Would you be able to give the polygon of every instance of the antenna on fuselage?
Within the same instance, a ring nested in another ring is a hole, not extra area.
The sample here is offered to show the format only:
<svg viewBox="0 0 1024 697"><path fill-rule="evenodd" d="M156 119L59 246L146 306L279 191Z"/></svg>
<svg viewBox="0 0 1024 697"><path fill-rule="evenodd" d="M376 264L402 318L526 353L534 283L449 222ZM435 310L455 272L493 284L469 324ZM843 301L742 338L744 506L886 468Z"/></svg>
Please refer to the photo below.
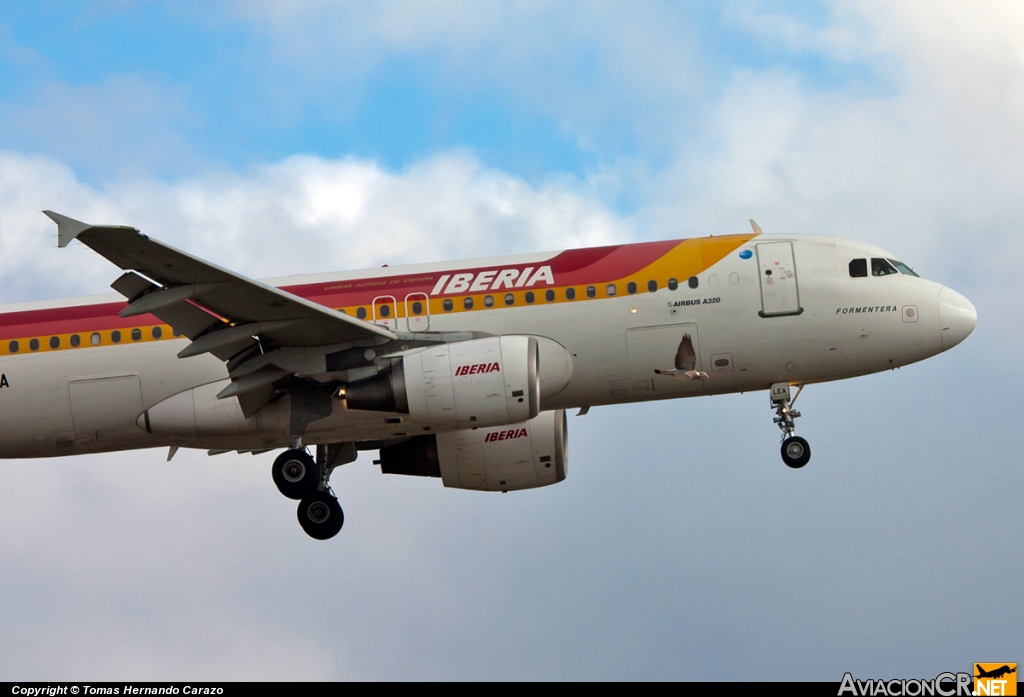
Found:
<svg viewBox="0 0 1024 697"><path fill-rule="evenodd" d="M752 229L754 233L759 235L764 234L760 227L753 219L749 219Z"/></svg>

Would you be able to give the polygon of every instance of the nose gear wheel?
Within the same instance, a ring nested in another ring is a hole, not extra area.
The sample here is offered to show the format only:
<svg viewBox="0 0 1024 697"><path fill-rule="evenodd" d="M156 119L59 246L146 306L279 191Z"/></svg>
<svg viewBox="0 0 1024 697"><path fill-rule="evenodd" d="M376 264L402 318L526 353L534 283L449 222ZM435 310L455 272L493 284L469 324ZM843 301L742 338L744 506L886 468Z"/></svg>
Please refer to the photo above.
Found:
<svg viewBox="0 0 1024 697"><path fill-rule="evenodd" d="M809 445L806 440L798 436L791 436L783 441L781 448L781 452L782 458L786 465L794 469L800 468L807 464L810 458L811 453Z"/></svg>
<svg viewBox="0 0 1024 697"><path fill-rule="evenodd" d="M785 464L791 468L797 469L802 467L809 462L811 455L810 446L804 438L794 435L795 425L794 420L802 415L792 408L803 388L803 384L799 386L795 395L790 398L790 391L788 383L776 383L771 386L770 391L771 403L777 415L772 419L782 432L781 456Z"/></svg>

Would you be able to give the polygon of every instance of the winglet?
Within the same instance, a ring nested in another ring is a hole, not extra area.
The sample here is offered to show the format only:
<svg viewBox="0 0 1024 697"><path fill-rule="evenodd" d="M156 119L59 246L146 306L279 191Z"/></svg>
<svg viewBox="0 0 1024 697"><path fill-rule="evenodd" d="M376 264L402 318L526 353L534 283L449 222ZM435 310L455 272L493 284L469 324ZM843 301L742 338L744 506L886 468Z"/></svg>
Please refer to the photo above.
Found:
<svg viewBox="0 0 1024 697"><path fill-rule="evenodd" d="M82 232L93 226L49 210L46 210L42 212L58 225L58 247L65 247Z"/></svg>
<svg viewBox="0 0 1024 697"><path fill-rule="evenodd" d="M757 223L753 219L749 219L752 229L755 234L759 235L763 234L763 232Z"/></svg>

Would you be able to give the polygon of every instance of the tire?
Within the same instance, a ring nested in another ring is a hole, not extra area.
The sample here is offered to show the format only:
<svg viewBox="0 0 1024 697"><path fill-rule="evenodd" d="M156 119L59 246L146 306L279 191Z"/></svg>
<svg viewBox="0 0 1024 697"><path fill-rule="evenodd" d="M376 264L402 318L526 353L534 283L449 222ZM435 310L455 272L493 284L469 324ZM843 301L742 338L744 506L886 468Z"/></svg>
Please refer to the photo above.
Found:
<svg viewBox="0 0 1024 697"><path fill-rule="evenodd" d="M311 537L318 540L326 540L335 536L342 528L344 521L344 515L340 505L334 496L325 492L317 492L312 495L301 500L298 506L297 517L301 527Z"/></svg>
<svg viewBox="0 0 1024 697"><path fill-rule="evenodd" d="M288 498L295 500L299 500L316 492L319 484L319 473L315 462L309 454L301 450L291 449L286 451L277 457L272 467L272 477L275 484L281 493Z"/></svg>
<svg viewBox="0 0 1024 697"><path fill-rule="evenodd" d="M811 451L809 445L806 440L801 437L796 436L792 436L784 440L781 447L781 455L785 464L791 468L796 469L801 468L809 462L811 455Z"/></svg>

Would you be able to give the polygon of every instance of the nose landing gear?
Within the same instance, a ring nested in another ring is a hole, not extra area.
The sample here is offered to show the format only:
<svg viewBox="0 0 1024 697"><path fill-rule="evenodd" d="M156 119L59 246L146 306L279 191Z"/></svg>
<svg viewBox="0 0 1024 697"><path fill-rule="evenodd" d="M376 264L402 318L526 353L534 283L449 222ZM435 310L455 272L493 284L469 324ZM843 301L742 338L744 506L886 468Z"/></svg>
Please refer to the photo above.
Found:
<svg viewBox="0 0 1024 697"><path fill-rule="evenodd" d="M773 419L783 433L783 439L781 449L781 456L786 465L795 469L801 468L809 462L811 455L811 451L808 443L804 438L794 435L795 426L794 419L802 416L799 412L791 409L803 388L803 384L799 386L795 395L790 398L790 388L788 383L783 382L773 384L770 389L771 402L777 414Z"/></svg>

